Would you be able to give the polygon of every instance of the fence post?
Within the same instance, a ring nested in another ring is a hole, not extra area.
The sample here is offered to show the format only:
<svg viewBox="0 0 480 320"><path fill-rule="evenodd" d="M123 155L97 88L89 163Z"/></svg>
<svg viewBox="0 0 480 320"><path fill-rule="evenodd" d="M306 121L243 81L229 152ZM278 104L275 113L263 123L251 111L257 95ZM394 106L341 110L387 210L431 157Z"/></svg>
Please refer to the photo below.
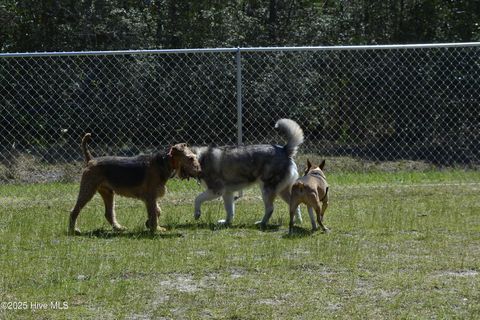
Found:
<svg viewBox="0 0 480 320"><path fill-rule="evenodd" d="M237 109L237 146L241 146L243 143L243 134L242 127L243 123L242 88L242 75L241 56L241 52L240 47L237 47L236 56L236 97L237 97L236 101ZM237 199L243 197L243 190L240 190L238 193Z"/></svg>
<svg viewBox="0 0 480 320"><path fill-rule="evenodd" d="M243 121L242 98L242 76L241 55L241 51L239 47L237 47L236 56L236 90L237 122L237 145L239 146L243 144L243 133L242 129Z"/></svg>

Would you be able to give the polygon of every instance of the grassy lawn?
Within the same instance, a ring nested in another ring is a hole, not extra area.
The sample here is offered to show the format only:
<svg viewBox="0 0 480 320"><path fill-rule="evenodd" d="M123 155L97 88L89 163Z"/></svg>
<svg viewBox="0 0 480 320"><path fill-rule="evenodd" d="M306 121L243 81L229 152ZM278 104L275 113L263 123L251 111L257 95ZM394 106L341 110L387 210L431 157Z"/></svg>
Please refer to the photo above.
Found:
<svg viewBox="0 0 480 320"><path fill-rule="evenodd" d="M11 302L10 307L19 306L28 310L0 310L0 319L320 319L345 319L478 319L480 312L480 171L445 170L441 171L409 172L332 173L328 176L331 187L331 202L324 221L332 232L311 234L308 215L303 208L304 223L296 228L296 236L287 237L288 219L287 205L279 200L271 222L274 226L266 232L259 231L254 224L263 215L263 206L257 189L248 190L238 204L233 228L219 228L214 221L225 217L221 201L214 201L204 206L200 221L193 220L192 199L200 189L192 181L189 189L179 182L169 183L169 194L159 202L162 208L161 225L168 227L168 232L151 235L142 228L147 215L141 202L117 197L117 214L119 222L130 229L122 233L111 232L103 215L103 205L99 196L95 197L80 214L78 224L84 235L73 237L66 236L68 213L75 200L79 185L72 183L57 184L0 185L0 302ZM56 303L66 310L54 309L50 302Z"/></svg>

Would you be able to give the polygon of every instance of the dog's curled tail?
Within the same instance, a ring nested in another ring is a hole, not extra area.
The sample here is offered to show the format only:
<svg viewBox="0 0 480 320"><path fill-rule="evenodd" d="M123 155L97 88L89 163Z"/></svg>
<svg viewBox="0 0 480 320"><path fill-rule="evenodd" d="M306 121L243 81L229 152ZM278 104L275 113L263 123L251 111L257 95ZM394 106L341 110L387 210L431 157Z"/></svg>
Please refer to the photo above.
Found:
<svg viewBox="0 0 480 320"><path fill-rule="evenodd" d="M284 147L287 152L288 156L292 158L296 155L298 147L304 140L304 135L303 131L299 125L294 121L290 119L281 119L276 122L275 128L279 130L283 134L287 137L287 143Z"/></svg>
<svg viewBox="0 0 480 320"><path fill-rule="evenodd" d="M81 147L84 155L85 160L85 164L86 164L93 158L89 150L88 149L87 144L91 139L91 133L86 133L82 139L81 143Z"/></svg>

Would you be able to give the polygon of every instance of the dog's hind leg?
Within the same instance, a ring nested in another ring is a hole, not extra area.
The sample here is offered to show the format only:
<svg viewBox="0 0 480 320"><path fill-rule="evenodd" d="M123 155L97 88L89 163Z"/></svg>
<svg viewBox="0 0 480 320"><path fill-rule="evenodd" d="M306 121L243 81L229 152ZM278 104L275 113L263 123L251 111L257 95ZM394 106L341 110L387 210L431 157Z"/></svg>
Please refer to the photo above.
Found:
<svg viewBox="0 0 480 320"><path fill-rule="evenodd" d="M320 218L323 224L323 219L326 211L328 207L328 194L322 201L322 205L321 214ZM325 225L324 227L325 229L323 230L327 231L329 230Z"/></svg>
<svg viewBox="0 0 480 320"><path fill-rule="evenodd" d="M323 222L323 214L322 210L320 206L320 203L317 202L314 206L315 212L316 210L317 217L317 221L320 227L324 232L328 232L328 229L324 226L322 220ZM313 227L313 224L312 225Z"/></svg>
<svg viewBox="0 0 480 320"><path fill-rule="evenodd" d="M223 195L224 207L226 211L226 218L224 221L223 219L218 221L218 223L228 226L232 224L235 213L235 209L234 198L233 192L225 192Z"/></svg>
<svg viewBox="0 0 480 320"><path fill-rule="evenodd" d="M215 192L211 189L207 189L207 190L198 195L195 200L194 218L197 220L200 218L201 214L201 206L203 202L213 200L221 196L223 192Z"/></svg>
<svg viewBox="0 0 480 320"><path fill-rule="evenodd" d="M80 212L85 205L92 199L97 190L98 182L94 178L90 176L88 172L84 172L80 184L80 188L78 196L76 203L74 207L70 213L69 227L68 232L71 235L79 234L80 230L76 228L76 221Z"/></svg>
<svg viewBox="0 0 480 320"><path fill-rule="evenodd" d="M295 199L296 200L292 200L289 205L289 235L292 235L293 233L294 221L295 214L298 209L299 205L299 202Z"/></svg>
<svg viewBox="0 0 480 320"><path fill-rule="evenodd" d="M312 231L316 231L318 228L316 221L314 211L313 213L313 208L311 206L307 206L308 212L312 227Z"/></svg>
<svg viewBox="0 0 480 320"><path fill-rule="evenodd" d="M287 187L279 193L280 197L288 204L290 205L291 194L291 190L290 187ZM295 211L295 223L300 224L303 222L302 216L301 215L301 211L299 206L298 205Z"/></svg>
<svg viewBox="0 0 480 320"><path fill-rule="evenodd" d="M99 188L98 192L99 192L104 202L105 208L105 217L115 231L121 231L126 229L126 228L122 226L117 222L116 217L114 205L114 194L112 190L107 188Z"/></svg>
<svg viewBox="0 0 480 320"><path fill-rule="evenodd" d="M267 224L273 212L274 208L274 202L276 195L273 188L263 187L262 190L262 198L264 203L265 209L264 217L262 219L259 223L262 230L266 230Z"/></svg>

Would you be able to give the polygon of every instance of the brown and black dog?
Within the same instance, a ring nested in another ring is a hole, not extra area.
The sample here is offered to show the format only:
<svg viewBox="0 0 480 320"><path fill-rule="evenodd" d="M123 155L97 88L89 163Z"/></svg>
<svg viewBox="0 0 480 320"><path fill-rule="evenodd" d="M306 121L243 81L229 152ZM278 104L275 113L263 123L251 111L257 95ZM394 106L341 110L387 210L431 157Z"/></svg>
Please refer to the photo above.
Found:
<svg viewBox="0 0 480 320"><path fill-rule="evenodd" d="M105 217L115 230L121 230L126 229L117 222L114 207L114 195L117 194L142 200L146 205L148 217L146 225L152 232L165 229L158 227L158 218L160 214L160 209L157 204L157 199L165 194L165 184L168 179L176 175L183 179L191 177L198 177L201 171L197 157L184 143L172 146L168 152L149 155L141 155L133 157L123 157L109 156L93 158L86 146L92 135L88 133L83 137L81 145L85 160L85 167L82 174L79 193L76 203L70 214L69 229L69 234L76 234L80 232L76 227L76 221L81 209L89 202L96 192L100 194L104 202L105 208Z"/></svg>
<svg viewBox="0 0 480 320"><path fill-rule="evenodd" d="M307 160L307 168L305 171L304 176L298 179L293 185L291 190L290 207L290 213L289 234L293 234L294 216L299 204L303 203L307 205L308 211L312 226L312 231L316 231L318 229L313 212L315 209L318 224L323 231L327 233L328 229L323 224L323 218L328 205L328 190L329 188L323 169L325 165L325 159L317 166L313 167L309 160Z"/></svg>

